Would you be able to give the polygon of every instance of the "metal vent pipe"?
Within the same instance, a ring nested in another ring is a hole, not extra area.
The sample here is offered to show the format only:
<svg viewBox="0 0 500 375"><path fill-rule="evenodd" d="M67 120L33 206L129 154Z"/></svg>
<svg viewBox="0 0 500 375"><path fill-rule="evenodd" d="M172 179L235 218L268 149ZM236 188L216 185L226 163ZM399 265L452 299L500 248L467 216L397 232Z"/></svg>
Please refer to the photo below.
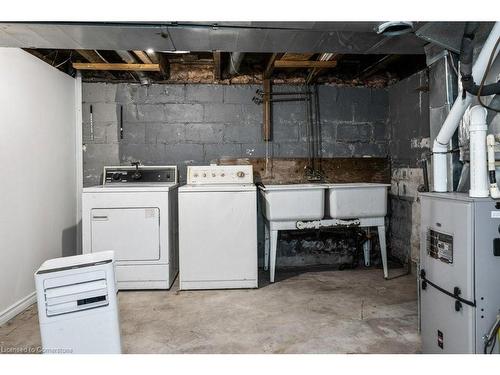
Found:
<svg viewBox="0 0 500 375"><path fill-rule="evenodd" d="M234 52L230 54L229 69L229 71L230 75L234 75L239 73L239 70L242 62L245 55L245 53L239 52Z"/></svg>
<svg viewBox="0 0 500 375"><path fill-rule="evenodd" d="M127 51L125 50L117 50L116 52L120 57L121 59L127 63L132 64L137 62L134 56ZM135 72L139 78L141 84L146 85L150 84L150 80L146 74L144 72L138 71L139 72Z"/></svg>

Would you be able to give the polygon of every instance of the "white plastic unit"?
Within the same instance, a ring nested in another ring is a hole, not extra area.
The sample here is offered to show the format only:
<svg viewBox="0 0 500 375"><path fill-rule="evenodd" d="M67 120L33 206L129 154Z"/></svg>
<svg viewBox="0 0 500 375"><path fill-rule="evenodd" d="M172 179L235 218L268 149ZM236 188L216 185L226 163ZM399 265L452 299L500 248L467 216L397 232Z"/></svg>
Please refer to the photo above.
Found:
<svg viewBox="0 0 500 375"><path fill-rule="evenodd" d="M268 185L259 187L260 192L263 199L263 203L262 207L265 218L270 221L318 220L324 218L325 198L325 192L326 186L321 184L289 184L287 185Z"/></svg>
<svg viewBox="0 0 500 375"><path fill-rule="evenodd" d="M121 345L119 321L114 272L114 256L112 251L103 252L53 259L44 262L35 274L38 309L43 352L50 354L62 353L87 354L117 354L121 353Z"/></svg>
<svg viewBox="0 0 500 375"><path fill-rule="evenodd" d="M116 173L118 173L117 182L108 182L101 186L84 188L83 192L82 215L83 253L96 253L109 250L115 251L117 284L119 289L169 289L177 275L178 267L177 184L175 179L171 182L155 182L150 180L158 178L171 180L177 178L176 166L170 167L154 167L142 170L144 181L131 181L131 176L135 171L134 167L126 167L128 175L123 174L123 167L114 169L110 167L105 168L105 178L113 180ZM173 172L167 176L169 168Z"/></svg>
<svg viewBox="0 0 500 375"><path fill-rule="evenodd" d="M258 284L257 261L257 214L256 187L252 183L252 166L233 166L229 169L218 166L208 166L206 167L188 167L188 180L190 175L195 183L179 187L179 285L181 290L204 289L256 288ZM208 182L203 184L197 180L201 173L213 174L222 173L224 171L226 183L221 183L219 178L206 177ZM230 177L225 173L230 170L236 173ZM245 173L243 177L238 177L237 172ZM240 179L244 179L247 183L239 183Z"/></svg>
<svg viewBox="0 0 500 375"><path fill-rule="evenodd" d="M327 184L329 195L329 213L331 218L338 219L354 218L375 217L382 217L386 216L387 210L387 190L390 184L364 183L341 183L337 184Z"/></svg>

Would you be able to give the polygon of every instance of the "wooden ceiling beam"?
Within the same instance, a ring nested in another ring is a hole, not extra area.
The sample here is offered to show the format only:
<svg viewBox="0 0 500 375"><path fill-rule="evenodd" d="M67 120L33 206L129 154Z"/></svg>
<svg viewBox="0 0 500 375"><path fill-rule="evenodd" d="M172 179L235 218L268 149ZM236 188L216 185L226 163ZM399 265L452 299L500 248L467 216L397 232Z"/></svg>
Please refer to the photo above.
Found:
<svg viewBox="0 0 500 375"><path fill-rule="evenodd" d="M92 63L107 63L107 61L102 58L95 50L85 50L80 49L76 50L76 52L89 62Z"/></svg>
<svg viewBox="0 0 500 375"><path fill-rule="evenodd" d="M213 54L214 74L214 79L217 80L221 80L222 75L221 64L221 52L219 51L214 51Z"/></svg>
<svg viewBox="0 0 500 375"><path fill-rule="evenodd" d="M165 54L161 53L157 53L159 54L156 54L158 63L160 68L161 75L164 80L168 80L170 77L170 62L168 58Z"/></svg>
<svg viewBox="0 0 500 375"><path fill-rule="evenodd" d="M269 79L271 76L273 72L275 65L274 65L276 61L282 57L284 55L281 53L276 53L272 54L268 62L263 74L263 79Z"/></svg>
<svg viewBox="0 0 500 375"><path fill-rule="evenodd" d="M52 65L52 61L46 57L46 56L36 49L34 49L24 48L25 51L40 59L46 63L50 65Z"/></svg>
<svg viewBox="0 0 500 375"><path fill-rule="evenodd" d="M149 58L150 59L152 63L159 63L158 55L159 54L154 51L150 50L146 50L146 53Z"/></svg>
<svg viewBox="0 0 500 375"><path fill-rule="evenodd" d="M332 68L336 67L337 63L336 61L306 61L284 60L276 60L274 63L274 68L328 68Z"/></svg>
<svg viewBox="0 0 500 375"><path fill-rule="evenodd" d="M280 60L285 60L304 61L309 60L309 59L316 54L312 53L284 53Z"/></svg>
<svg viewBox="0 0 500 375"><path fill-rule="evenodd" d="M108 61L101 56L96 50L89 50L79 49L74 51L76 51L76 52L89 62L92 63L107 63ZM112 80L116 78L111 72L106 72L104 73L106 78Z"/></svg>
<svg viewBox="0 0 500 375"><path fill-rule="evenodd" d="M314 82L318 76L324 69L320 68L314 68L310 70L310 71L307 78L306 79L306 84L310 84ZM340 57L340 55L339 54L331 53L323 53L318 57L318 61L338 61Z"/></svg>
<svg viewBox="0 0 500 375"><path fill-rule="evenodd" d="M125 63L73 63L73 68L80 70L99 70L122 71L161 71L160 64L147 64Z"/></svg>
<svg viewBox="0 0 500 375"><path fill-rule="evenodd" d="M366 68L359 74L357 78L362 79L366 79L383 69L384 69L389 65L393 63L400 58L400 55L387 55L382 58Z"/></svg>
<svg viewBox="0 0 500 375"><path fill-rule="evenodd" d="M152 64L153 62L150 58L146 52L139 50L134 50L133 52L142 63L147 64Z"/></svg>

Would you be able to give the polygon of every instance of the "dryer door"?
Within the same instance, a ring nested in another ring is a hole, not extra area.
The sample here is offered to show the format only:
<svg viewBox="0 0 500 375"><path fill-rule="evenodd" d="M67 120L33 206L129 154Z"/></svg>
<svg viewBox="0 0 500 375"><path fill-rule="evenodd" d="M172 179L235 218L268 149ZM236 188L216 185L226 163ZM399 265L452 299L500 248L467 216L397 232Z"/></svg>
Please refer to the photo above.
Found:
<svg viewBox="0 0 500 375"><path fill-rule="evenodd" d="M141 261L158 260L160 257L160 240L159 233L160 219L159 208L155 207L147 208L122 208L92 209L91 214L91 240L92 252L111 250L115 251L115 259L118 261Z"/></svg>

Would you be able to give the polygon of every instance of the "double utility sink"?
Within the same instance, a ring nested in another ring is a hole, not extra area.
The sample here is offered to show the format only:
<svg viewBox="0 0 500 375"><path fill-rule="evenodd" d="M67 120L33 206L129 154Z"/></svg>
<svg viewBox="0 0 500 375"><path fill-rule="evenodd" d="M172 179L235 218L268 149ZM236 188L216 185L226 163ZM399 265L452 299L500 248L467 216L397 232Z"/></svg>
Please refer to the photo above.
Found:
<svg viewBox="0 0 500 375"><path fill-rule="evenodd" d="M344 219L378 217L385 217L387 210L387 188L391 185L376 183L322 183L320 184L296 184L260 186L259 190L263 199L263 211L265 218L269 221L293 221L320 220L326 217L334 219Z"/></svg>

